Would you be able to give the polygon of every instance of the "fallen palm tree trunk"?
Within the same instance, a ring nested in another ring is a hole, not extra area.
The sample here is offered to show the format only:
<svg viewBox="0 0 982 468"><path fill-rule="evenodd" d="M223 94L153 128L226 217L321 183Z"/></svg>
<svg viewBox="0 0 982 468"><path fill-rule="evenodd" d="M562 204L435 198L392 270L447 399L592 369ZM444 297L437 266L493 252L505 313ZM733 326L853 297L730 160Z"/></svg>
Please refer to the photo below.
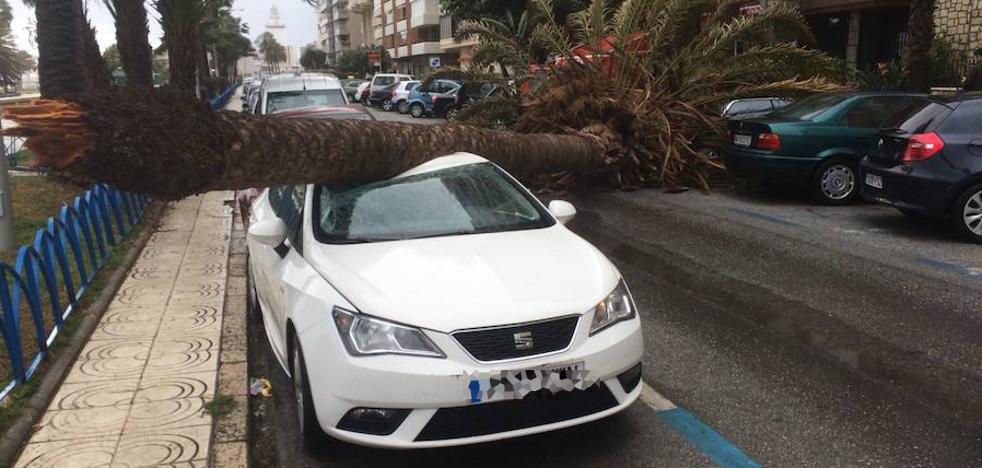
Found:
<svg viewBox="0 0 982 468"><path fill-rule="evenodd" d="M171 200L211 190L287 184L318 183L342 184L367 182L391 177L430 159L458 151L477 153L518 174L597 170L611 164L619 152L618 135L601 124L570 134L523 134L458 125L429 126L386 122L278 119L209 109L203 104L166 91L119 90L82 97L77 100L39 100L5 109L4 117L18 122L18 127L4 131L8 135L25 136L40 165L111 184L122 189Z"/></svg>

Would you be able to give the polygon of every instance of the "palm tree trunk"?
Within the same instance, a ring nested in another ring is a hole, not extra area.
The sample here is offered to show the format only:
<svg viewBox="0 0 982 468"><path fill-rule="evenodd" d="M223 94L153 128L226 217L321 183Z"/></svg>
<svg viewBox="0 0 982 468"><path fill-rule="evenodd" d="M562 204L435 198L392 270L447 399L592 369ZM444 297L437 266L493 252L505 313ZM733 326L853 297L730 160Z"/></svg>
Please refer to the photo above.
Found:
<svg viewBox="0 0 982 468"><path fill-rule="evenodd" d="M83 10L81 14L80 31L77 33L81 43L81 49L82 56L81 65L85 81L86 91L107 89L111 86L112 78L103 58L96 37L94 29L86 18Z"/></svg>
<svg viewBox="0 0 982 468"><path fill-rule="evenodd" d="M523 134L457 125L424 126L386 122L364 121L275 119L241 113L210 110L205 104L169 92L128 89L90 94L75 101L43 101L5 108L5 116L19 122L21 126L7 130L10 135L28 136L27 144L37 157L40 165L109 183L123 189L171 200L210 190L260 187L278 184L326 183L335 184L359 183L389 178L435 157L459 151L480 154L518 175L570 171L589 171L607 167L618 148L616 136L604 127L591 128L573 135Z"/></svg>
<svg viewBox="0 0 982 468"><path fill-rule="evenodd" d="M148 88L153 86L152 60L152 50L148 38L149 32L147 20L147 13L142 0L112 0L116 14L116 36L123 68L126 74L128 85Z"/></svg>
<svg viewBox="0 0 982 468"><path fill-rule="evenodd" d="M169 65L171 86L184 96L193 97L196 92L196 78L198 46L198 29L201 16L201 0L156 0L155 5L161 16L161 25L164 32L164 41L167 47L169 58Z"/></svg>
<svg viewBox="0 0 982 468"><path fill-rule="evenodd" d="M934 22L933 17L935 6L935 0L911 0L908 29L909 35L907 44L908 50L908 90L916 92L929 92L931 85L931 61L930 50L932 45L934 32Z"/></svg>
<svg viewBox="0 0 982 468"><path fill-rule="evenodd" d="M86 84L79 61L80 53L78 34L81 26L80 7L80 0L38 0L35 8L37 24L37 43L39 52L38 69L41 96L48 98L59 98L83 92Z"/></svg>

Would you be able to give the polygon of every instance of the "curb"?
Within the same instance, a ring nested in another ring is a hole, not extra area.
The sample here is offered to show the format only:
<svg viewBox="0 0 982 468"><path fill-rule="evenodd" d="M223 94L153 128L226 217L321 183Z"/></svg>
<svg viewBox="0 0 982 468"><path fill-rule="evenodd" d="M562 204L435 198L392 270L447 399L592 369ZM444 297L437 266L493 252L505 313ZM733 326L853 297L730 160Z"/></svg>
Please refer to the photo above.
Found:
<svg viewBox="0 0 982 468"><path fill-rule="evenodd" d="M38 389L25 403L25 409L0 439L0 466L11 466L32 433L33 428L41 418L60 387L62 382L74 364L80 352L88 341L128 273L150 238L164 211L164 204L155 201L147 210L141 223L145 223L139 236L134 239L124 257L123 262L110 276L104 288L90 305L79 310L81 321L78 329L64 345L40 376ZM106 274L105 269L97 274Z"/></svg>
<svg viewBox="0 0 982 468"><path fill-rule="evenodd" d="M213 417L212 442L209 446L208 466L244 468L249 466L248 387L248 347L246 310L247 296L246 273L247 253L243 226L239 210L233 209L231 234L230 234L224 307L222 315L222 326L217 389L216 396L230 396L234 402L232 410L227 414Z"/></svg>

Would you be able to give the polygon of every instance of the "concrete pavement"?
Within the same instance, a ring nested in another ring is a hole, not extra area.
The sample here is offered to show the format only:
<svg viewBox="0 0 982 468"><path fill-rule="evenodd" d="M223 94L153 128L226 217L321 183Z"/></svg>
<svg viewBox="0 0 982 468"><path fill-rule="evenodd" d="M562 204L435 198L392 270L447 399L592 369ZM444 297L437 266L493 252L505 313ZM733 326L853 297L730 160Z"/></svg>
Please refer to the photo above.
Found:
<svg viewBox="0 0 982 468"><path fill-rule="evenodd" d="M205 466L212 429L212 418L203 408L215 397L226 283L226 268L232 222L231 209L224 204L231 193L217 192L182 200L171 207L146 246L20 456L17 467L153 466L168 465Z"/></svg>

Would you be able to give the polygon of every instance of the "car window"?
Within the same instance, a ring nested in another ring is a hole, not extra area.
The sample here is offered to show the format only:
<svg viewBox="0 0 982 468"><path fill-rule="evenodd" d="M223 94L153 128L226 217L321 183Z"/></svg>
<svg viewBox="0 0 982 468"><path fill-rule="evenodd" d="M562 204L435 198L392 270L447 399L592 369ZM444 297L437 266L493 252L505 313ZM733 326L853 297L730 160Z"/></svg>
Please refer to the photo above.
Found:
<svg viewBox="0 0 982 468"><path fill-rule="evenodd" d="M354 187L338 187L318 186L315 223L319 241L327 243L366 242L532 229L552 226L554 222L531 197L499 169L490 163L461 166Z"/></svg>
<svg viewBox="0 0 982 468"><path fill-rule="evenodd" d="M940 129L942 133L979 135L982 131L982 101L974 100L961 102L948 119L939 119L939 124L943 124ZM933 128L926 131L933 131Z"/></svg>
<svg viewBox="0 0 982 468"><path fill-rule="evenodd" d="M845 114L843 118L843 123L846 127L853 128L880 128L883 122L889 118L904 106L910 103L913 99L903 96L879 96L863 99L853 105Z"/></svg>
<svg viewBox="0 0 982 468"><path fill-rule="evenodd" d="M844 101L848 97L843 95L816 95L801 100L779 109L772 113L771 116L780 118L804 120L810 120L817 117L828 110Z"/></svg>
<svg viewBox="0 0 982 468"><path fill-rule="evenodd" d="M754 112L768 111L772 109L772 103L768 100L744 100L735 102L731 105L727 112L728 115L735 115Z"/></svg>
<svg viewBox="0 0 982 468"><path fill-rule="evenodd" d="M271 115L273 112L303 107L316 106L338 107L346 105L343 92L339 89L334 90L318 90L296 91L269 93L267 96L266 113Z"/></svg>
<svg viewBox="0 0 982 468"><path fill-rule="evenodd" d="M934 131L946 117L951 114L952 109L944 104L923 100L918 100L906 104L884 121L882 127L886 129L899 129L913 134Z"/></svg>
<svg viewBox="0 0 982 468"><path fill-rule="evenodd" d="M302 230L303 210L306 187L305 185L277 185L269 188L269 202L271 207L278 218L282 219L287 226L287 235L292 246L297 249L298 253L302 254L303 250L302 241Z"/></svg>
<svg viewBox="0 0 982 468"><path fill-rule="evenodd" d="M387 86L391 84L395 83L395 78L391 76L376 76L373 82L373 86Z"/></svg>

